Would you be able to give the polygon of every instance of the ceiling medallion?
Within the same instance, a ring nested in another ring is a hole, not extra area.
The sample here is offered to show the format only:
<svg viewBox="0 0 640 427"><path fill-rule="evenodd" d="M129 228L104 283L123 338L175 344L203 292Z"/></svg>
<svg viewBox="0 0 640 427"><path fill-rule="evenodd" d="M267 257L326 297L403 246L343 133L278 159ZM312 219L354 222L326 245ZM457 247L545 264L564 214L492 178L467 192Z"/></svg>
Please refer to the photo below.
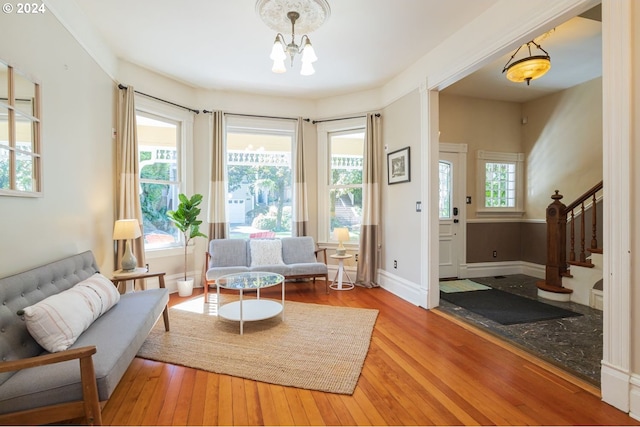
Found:
<svg viewBox="0 0 640 427"><path fill-rule="evenodd" d="M287 16L288 13L293 11L299 13L299 18L295 21L296 29L301 33L311 33L320 27L330 17L330 7L326 0L258 0L256 3L256 12L269 28L277 32L286 33L291 30L291 21Z"/></svg>

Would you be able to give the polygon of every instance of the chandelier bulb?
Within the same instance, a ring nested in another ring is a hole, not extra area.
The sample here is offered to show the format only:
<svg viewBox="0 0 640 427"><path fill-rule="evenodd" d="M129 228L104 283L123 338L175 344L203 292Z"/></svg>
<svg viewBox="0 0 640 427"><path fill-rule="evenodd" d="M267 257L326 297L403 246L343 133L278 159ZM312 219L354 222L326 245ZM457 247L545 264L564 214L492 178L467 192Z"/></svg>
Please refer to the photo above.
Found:
<svg viewBox="0 0 640 427"><path fill-rule="evenodd" d="M286 72L286 68L284 63L284 59L280 59L282 60L274 60L272 68L272 72L280 74Z"/></svg>

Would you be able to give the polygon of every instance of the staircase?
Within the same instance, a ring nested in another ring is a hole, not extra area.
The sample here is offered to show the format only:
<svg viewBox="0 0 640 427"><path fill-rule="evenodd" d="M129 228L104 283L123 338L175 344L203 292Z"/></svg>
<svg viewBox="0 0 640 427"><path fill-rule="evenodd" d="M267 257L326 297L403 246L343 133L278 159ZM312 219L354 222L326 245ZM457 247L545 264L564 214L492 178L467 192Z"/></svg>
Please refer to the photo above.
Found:
<svg viewBox="0 0 640 427"><path fill-rule="evenodd" d="M561 201L562 197L557 190L552 197L553 201L547 208L547 262L545 270L545 280L537 283L538 295L542 298L558 301L570 301L602 310L602 283L603 273L602 250L598 243L598 223L597 194L602 191L604 185L601 181L573 202L566 207ZM588 238L586 226L588 214L591 216Z"/></svg>
<svg viewBox="0 0 640 427"><path fill-rule="evenodd" d="M570 297L570 301L602 310L602 290L597 288L598 283L602 281L603 277L603 271L602 254L593 253L589 259L594 267L571 266L569 277L563 277L562 283L565 288L572 290Z"/></svg>

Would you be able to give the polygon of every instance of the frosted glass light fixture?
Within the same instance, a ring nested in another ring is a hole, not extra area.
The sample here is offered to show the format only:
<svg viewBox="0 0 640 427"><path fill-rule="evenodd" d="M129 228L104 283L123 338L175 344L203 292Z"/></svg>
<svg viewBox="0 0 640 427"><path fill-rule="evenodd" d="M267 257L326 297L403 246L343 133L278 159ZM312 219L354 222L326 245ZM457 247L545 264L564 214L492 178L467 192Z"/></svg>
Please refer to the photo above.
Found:
<svg viewBox="0 0 640 427"><path fill-rule="evenodd" d="M270 58L273 62L272 71L276 73L286 73L286 67L284 62L288 55L292 67L296 55L301 54L301 69L300 74L306 76L314 74L315 70L312 64L318 59L307 33L300 38L300 47L295 41L295 29L297 23L302 32L311 32L323 24L330 14L330 9L326 0L258 0L256 4L256 12L267 25L278 32L273 43ZM291 29L291 42L287 43L282 33L287 31L289 24ZM288 11L284 17L282 11Z"/></svg>
<svg viewBox="0 0 640 427"><path fill-rule="evenodd" d="M539 79L551 69L550 57L546 51L538 44L534 41L530 41L526 45L529 52L529 56L511 63L517 54L524 45L520 46L514 53L504 67L502 72L505 73L508 80L519 83L525 81L526 81L528 86L531 80ZM539 50L545 54L543 55L532 55L531 50L531 45L533 45Z"/></svg>

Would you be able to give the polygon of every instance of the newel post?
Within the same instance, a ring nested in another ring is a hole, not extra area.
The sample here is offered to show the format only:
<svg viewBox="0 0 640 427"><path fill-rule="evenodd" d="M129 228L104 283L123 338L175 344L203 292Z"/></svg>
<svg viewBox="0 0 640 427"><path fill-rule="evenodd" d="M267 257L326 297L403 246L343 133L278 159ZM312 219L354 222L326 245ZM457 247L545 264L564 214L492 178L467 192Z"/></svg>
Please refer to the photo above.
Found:
<svg viewBox="0 0 640 427"><path fill-rule="evenodd" d="M546 208L547 238L547 259L545 279L547 285L561 287L562 285L562 278L561 274L566 272L566 226L567 218L565 210L566 206L560 201L563 197L557 189L551 197L554 201Z"/></svg>
<svg viewBox="0 0 640 427"><path fill-rule="evenodd" d="M547 259L545 273L545 280L537 283L538 288L547 292L566 293L571 293L571 290L562 287L562 276L567 272L566 249L566 234L567 216L565 211L566 207L560 200L564 197L556 190L554 195L550 196L554 201L546 208L547 240Z"/></svg>

